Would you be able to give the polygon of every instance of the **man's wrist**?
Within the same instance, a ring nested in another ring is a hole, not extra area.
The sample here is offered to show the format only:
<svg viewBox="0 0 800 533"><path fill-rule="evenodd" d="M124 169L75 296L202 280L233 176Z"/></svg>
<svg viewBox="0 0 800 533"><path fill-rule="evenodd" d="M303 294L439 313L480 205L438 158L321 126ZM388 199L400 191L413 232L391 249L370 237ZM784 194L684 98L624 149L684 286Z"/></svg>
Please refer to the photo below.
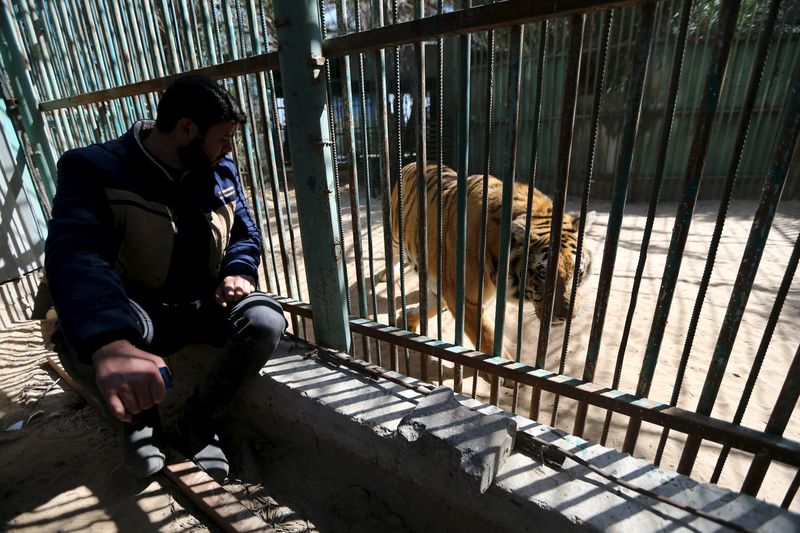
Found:
<svg viewBox="0 0 800 533"><path fill-rule="evenodd" d="M132 343L125 339L118 339L103 345L92 353L91 359L95 363L112 355L119 355L121 352L133 347Z"/></svg>

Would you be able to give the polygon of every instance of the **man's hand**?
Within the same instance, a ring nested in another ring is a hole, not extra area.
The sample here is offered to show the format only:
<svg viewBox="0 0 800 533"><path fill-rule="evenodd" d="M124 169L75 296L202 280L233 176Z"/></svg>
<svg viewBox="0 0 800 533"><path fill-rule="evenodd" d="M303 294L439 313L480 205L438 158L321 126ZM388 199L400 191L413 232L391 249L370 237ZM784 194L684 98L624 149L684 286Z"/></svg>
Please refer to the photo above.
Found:
<svg viewBox="0 0 800 533"><path fill-rule="evenodd" d="M225 277L216 290L214 295L216 301L221 307L226 308L229 304L233 304L255 291L255 281L251 276L236 275Z"/></svg>
<svg viewBox="0 0 800 533"><path fill-rule="evenodd" d="M165 384L159 371L160 367L166 366L162 358L139 349L126 340L117 340L103 346L92 354L95 370L97 384L107 403L116 417L123 422L130 422L133 415L150 408L162 402L166 396Z"/></svg>

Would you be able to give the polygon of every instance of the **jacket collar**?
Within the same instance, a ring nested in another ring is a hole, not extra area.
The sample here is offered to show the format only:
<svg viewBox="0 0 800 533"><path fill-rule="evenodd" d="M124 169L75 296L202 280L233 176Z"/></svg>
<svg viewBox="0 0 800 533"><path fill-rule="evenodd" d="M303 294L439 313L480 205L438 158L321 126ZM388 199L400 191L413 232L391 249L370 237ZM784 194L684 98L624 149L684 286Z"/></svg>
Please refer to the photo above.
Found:
<svg viewBox="0 0 800 533"><path fill-rule="evenodd" d="M152 155L144 146L142 138L142 134L155 128L155 120L143 119L136 121L126 134L140 152L154 165L155 165L168 180L174 181L173 176L167 169L164 164ZM188 169L181 177L182 179L189 171Z"/></svg>

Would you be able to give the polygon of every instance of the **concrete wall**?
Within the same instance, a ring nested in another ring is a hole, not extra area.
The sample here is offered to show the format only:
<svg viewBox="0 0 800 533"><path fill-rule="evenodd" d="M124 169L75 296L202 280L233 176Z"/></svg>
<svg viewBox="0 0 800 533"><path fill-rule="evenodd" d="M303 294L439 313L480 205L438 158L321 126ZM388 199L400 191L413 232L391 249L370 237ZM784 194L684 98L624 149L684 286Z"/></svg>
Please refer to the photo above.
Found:
<svg viewBox="0 0 800 533"><path fill-rule="evenodd" d="M320 463L320 481L340 483L342 492L357 485L402 518L406 528L416 531L649 531L676 530L711 531L726 530L719 524L624 488L567 458L561 463L549 461L546 454L527 454L509 446L503 432L515 439L508 421L519 431L534 435L572 452L614 476L748 528L763 531L800 531L800 517L765 502L655 468L647 462L581 440L519 416L513 417L469 398L454 396L463 409L447 403L448 390L425 395L384 379L373 380L355 371L321 362L305 344L284 343L245 393L236 414L251 429L281 440L312 463ZM394 374L411 383L420 383Z"/></svg>

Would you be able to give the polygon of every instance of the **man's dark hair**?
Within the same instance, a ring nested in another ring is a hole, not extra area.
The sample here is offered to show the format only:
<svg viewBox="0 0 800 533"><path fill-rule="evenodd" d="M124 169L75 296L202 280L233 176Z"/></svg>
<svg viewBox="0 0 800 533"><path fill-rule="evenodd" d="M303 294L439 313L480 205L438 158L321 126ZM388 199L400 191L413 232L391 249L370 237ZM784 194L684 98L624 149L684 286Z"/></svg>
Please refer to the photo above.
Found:
<svg viewBox="0 0 800 533"><path fill-rule="evenodd" d="M179 78L168 87L159 101L156 123L157 130L166 133L172 131L181 118L190 118L204 132L214 125L225 122L235 122L240 125L246 123L246 116L242 111L239 105L230 93L209 78L199 75L189 75Z"/></svg>

